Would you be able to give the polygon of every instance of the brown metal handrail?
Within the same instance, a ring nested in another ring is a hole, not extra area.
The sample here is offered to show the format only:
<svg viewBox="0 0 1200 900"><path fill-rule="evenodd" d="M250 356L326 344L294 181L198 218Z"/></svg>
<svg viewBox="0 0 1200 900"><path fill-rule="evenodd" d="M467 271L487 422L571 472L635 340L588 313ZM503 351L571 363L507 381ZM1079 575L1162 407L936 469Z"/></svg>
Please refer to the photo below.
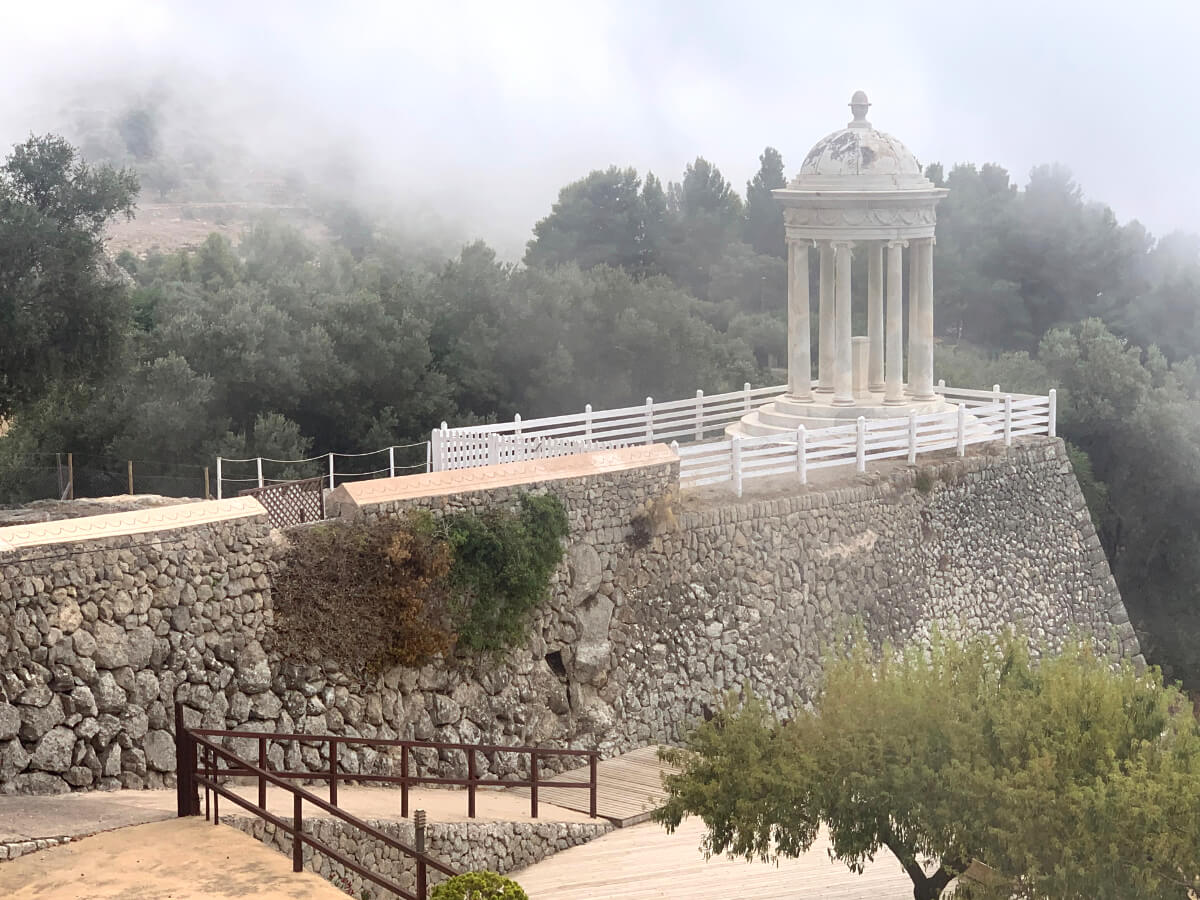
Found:
<svg viewBox="0 0 1200 900"><path fill-rule="evenodd" d="M205 787L205 819L209 819L209 792L212 791L211 817L214 825L219 824L219 800L222 796L291 835L293 839L293 871L302 872L304 844L405 900L427 900L427 876L429 867L451 878L458 873L425 853L391 837L368 823L267 770L252 764L184 725L182 705L177 703L175 713L178 786L178 812L180 816L200 815L198 787ZM303 831L303 804L305 800L334 817L414 859L416 863L416 893L410 893L391 880L375 873ZM260 789L258 806L218 783L217 775L228 775L235 770L218 768L220 758L240 767L237 771L251 774L259 779ZM265 802L265 786L269 782L293 795L293 819L291 823L269 812ZM197 771L197 746L205 750L205 769Z"/></svg>
<svg viewBox="0 0 1200 900"><path fill-rule="evenodd" d="M214 729L187 729L191 735L258 740L258 764L255 771L230 769L222 770L223 775L254 777L258 770L267 771L281 779L327 780L329 784L329 802L336 805L338 780L399 784L401 791L401 817L409 816L409 786L423 784L467 787L469 817L474 819L476 812L476 790L480 787L530 788L530 818L538 818L540 788L588 789L589 793L589 816L597 818L598 792L597 770L599 753L593 750L519 747L356 737L294 733L246 732ZM329 744L329 769L325 771L288 772L267 769L267 741L291 741ZM399 747L401 751L401 774L395 775L338 772L338 747L344 744L378 747ZM458 750L466 753L468 775L466 779L409 774L411 750L424 748L435 750ZM507 780L479 778L476 773L476 756L477 752L490 753L499 752L528 755L530 759L530 776L528 780ZM589 761L589 780L582 782L546 781L539 778L539 759L552 756L586 756ZM259 802L265 807L265 782L259 777Z"/></svg>

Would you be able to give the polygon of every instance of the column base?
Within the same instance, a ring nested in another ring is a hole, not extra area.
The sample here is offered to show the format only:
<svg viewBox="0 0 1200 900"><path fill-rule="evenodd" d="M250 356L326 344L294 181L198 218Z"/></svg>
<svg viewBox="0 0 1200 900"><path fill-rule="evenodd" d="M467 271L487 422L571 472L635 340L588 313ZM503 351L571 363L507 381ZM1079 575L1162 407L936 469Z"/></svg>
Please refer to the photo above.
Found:
<svg viewBox="0 0 1200 900"><path fill-rule="evenodd" d="M903 397L895 398L885 398L882 403L886 406L895 406L906 405L907 401Z"/></svg>
<svg viewBox="0 0 1200 900"><path fill-rule="evenodd" d="M939 395L932 391L927 392L929 393L914 393L911 395L913 400L919 402L924 402L933 400L938 398Z"/></svg>
<svg viewBox="0 0 1200 900"><path fill-rule="evenodd" d="M831 401L831 405L836 406L852 406L856 405L856 401L854 397L841 397L835 396Z"/></svg>
<svg viewBox="0 0 1200 900"><path fill-rule="evenodd" d="M803 404L811 404L815 403L815 399L811 394L802 396L800 395L788 394L787 398L789 402Z"/></svg>
<svg viewBox="0 0 1200 900"><path fill-rule="evenodd" d="M886 386L886 382L880 382L874 383L868 383L868 390L872 392L881 392L885 390Z"/></svg>

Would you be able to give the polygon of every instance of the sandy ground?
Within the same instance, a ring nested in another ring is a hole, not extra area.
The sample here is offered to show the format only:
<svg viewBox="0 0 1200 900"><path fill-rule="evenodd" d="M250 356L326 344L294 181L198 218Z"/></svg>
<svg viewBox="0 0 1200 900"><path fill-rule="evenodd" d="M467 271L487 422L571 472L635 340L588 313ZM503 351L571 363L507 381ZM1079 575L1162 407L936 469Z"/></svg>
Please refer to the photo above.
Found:
<svg viewBox="0 0 1200 900"><path fill-rule="evenodd" d="M794 900L798 898L820 898L824 900L912 900L913 884L894 857L885 850L858 876L843 864L830 862L826 853L827 843L822 837L804 857L775 864L729 860L721 856L706 860L698 848L705 829L701 821L690 818L672 835L653 822L622 829L556 855L513 875L533 900L727 900L752 897L756 900Z"/></svg>
<svg viewBox="0 0 1200 900"><path fill-rule="evenodd" d="M151 823L117 830L24 856L0 865L0 897L25 900L233 900L345 900L346 895L316 874L292 872L290 859L247 835L227 826L215 827L201 819L191 818Z"/></svg>

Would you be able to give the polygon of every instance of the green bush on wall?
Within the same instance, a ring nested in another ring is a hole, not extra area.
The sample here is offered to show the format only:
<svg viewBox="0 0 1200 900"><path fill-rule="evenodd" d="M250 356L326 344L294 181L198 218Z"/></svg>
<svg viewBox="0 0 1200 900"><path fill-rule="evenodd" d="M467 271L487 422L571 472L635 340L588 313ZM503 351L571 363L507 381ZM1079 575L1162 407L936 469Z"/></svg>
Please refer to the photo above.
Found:
<svg viewBox="0 0 1200 900"><path fill-rule="evenodd" d="M518 510L498 506L481 512L454 512L438 518L426 510L409 512L404 518L365 522L324 524L292 533L288 553L274 582L273 597L276 616L275 648L289 658L334 659L369 673L395 665L420 666L435 656L455 650L498 651L524 641L531 614L548 595L550 578L561 560L569 523L562 502L553 495L521 495Z"/></svg>
<svg viewBox="0 0 1200 900"><path fill-rule="evenodd" d="M441 523L451 548L452 563L450 568L451 604L459 645L476 650L498 650L521 641L530 614L546 596L549 579L564 555L561 540L569 532L565 509L556 496L522 495L518 514L502 509L491 509L480 515L454 514L446 516Z"/></svg>
<svg viewBox="0 0 1200 900"><path fill-rule="evenodd" d="M489 870L462 874L454 877L433 888L429 900L529 900L528 894L514 881Z"/></svg>

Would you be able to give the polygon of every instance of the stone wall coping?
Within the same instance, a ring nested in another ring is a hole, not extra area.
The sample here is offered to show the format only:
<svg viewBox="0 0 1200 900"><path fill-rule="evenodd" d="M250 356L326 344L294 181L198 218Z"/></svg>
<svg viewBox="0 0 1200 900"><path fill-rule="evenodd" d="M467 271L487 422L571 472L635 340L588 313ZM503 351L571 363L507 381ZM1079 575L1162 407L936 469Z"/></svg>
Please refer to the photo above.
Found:
<svg viewBox="0 0 1200 900"><path fill-rule="evenodd" d="M169 530L264 515L267 511L256 498L248 496L219 500L204 501L92 516L57 520L0 528L0 552L42 545L66 543Z"/></svg>
<svg viewBox="0 0 1200 900"><path fill-rule="evenodd" d="M599 475L678 462L678 455L665 444L642 446L599 451L556 458L505 463L485 467L453 470L347 483L336 488L328 497L327 504L333 508L358 507L407 500Z"/></svg>

